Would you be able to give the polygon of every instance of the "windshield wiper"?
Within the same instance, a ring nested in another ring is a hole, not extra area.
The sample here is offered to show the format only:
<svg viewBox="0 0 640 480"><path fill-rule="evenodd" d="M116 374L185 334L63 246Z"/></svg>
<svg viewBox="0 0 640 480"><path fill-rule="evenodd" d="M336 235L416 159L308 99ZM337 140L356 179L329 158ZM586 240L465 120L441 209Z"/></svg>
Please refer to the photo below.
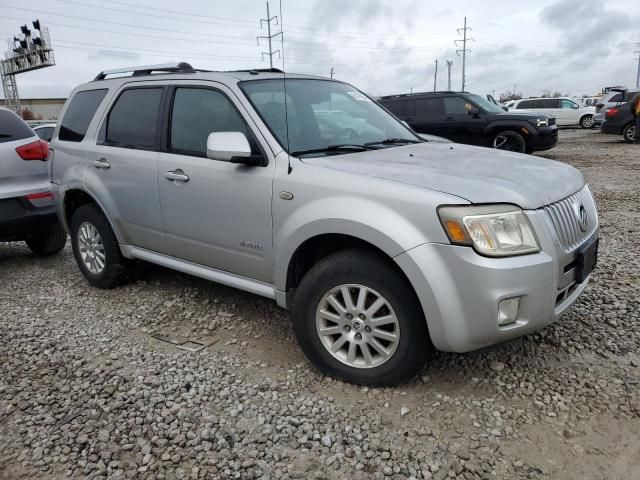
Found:
<svg viewBox="0 0 640 480"><path fill-rule="evenodd" d="M399 145L408 144L423 143L418 140L409 139L395 138L390 138L379 141L365 143L365 146L381 145Z"/></svg>
<svg viewBox="0 0 640 480"><path fill-rule="evenodd" d="M301 155L321 153L345 153L360 152L374 149L367 144L363 145L357 144L341 144L339 145L330 145L326 147L316 149L312 149L296 151L292 152L291 155L296 157Z"/></svg>

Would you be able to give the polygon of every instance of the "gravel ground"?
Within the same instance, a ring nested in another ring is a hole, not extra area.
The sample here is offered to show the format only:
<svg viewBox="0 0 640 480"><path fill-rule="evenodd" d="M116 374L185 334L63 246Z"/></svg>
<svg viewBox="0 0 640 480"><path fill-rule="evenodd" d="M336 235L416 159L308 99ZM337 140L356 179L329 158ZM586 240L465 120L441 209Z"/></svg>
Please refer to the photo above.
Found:
<svg viewBox="0 0 640 480"><path fill-rule="evenodd" d="M287 315L270 301L153 266L140 264L130 285L109 292L90 288L77 270L69 247L55 258L37 259L21 243L0 245L0 478L182 478L249 479L489 478L640 479L640 319L639 315L640 149L592 131L562 130L560 147L541 155L574 164L586 174L598 200L602 231L599 266L585 295L562 320L540 332L503 345L465 355L437 354L417 379L401 388L385 389L360 388L324 377L309 366L294 341ZM187 352L152 337L152 333L193 338L205 337L214 344L199 352Z"/></svg>

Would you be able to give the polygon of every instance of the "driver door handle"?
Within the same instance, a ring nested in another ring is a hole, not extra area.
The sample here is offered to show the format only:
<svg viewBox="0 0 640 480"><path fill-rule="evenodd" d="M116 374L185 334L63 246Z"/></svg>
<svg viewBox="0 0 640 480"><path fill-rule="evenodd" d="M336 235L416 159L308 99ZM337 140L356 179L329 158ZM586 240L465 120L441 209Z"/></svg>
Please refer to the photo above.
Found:
<svg viewBox="0 0 640 480"><path fill-rule="evenodd" d="M189 176L184 173L181 169L177 169L179 170L165 172L164 175L168 180L178 182L188 182L189 180Z"/></svg>

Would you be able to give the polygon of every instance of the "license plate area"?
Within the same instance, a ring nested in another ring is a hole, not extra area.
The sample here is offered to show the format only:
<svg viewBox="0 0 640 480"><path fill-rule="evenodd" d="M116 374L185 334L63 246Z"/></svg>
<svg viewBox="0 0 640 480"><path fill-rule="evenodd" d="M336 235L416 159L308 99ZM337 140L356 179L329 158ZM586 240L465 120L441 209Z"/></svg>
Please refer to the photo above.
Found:
<svg viewBox="0 0 640 480"><path fill-rule="evenodd" d="M587 245L582 247L578 253L575 263L576 281L579 284L584 282L594 269L597 263L597 259L599 239L596 239Z"/></svg>

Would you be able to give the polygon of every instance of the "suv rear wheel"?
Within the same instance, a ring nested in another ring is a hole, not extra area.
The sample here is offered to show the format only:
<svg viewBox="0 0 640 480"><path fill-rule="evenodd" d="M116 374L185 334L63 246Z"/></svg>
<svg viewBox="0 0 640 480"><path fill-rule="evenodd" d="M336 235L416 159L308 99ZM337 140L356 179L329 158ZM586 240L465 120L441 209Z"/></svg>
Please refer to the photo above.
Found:
<svg viewBox="0 0 640 480"><path fill-rule="evenodd" d="M64 247L66 243L67 235L63 227L58 222L45 230L34 234L25 240L25 242L32 252L39 256L47 256L55 254L61 251Z"/></svg>
<svg viewBox="0 0 640 480"><path fill-rule="evenodd" d="M71 237L74 256L81 271L90 284L98 288L107 289L113 288L123 283L125 279L126 269L126 260L122 257L117 240L107 220L97 206L90 204L86 204L79 207L73 215L71 225Z"/></svg>
<svg viewBox="0 0 640 480"><path fill-rule="evenodd" d="M296 292L292 307L293 326L300 346L313 365L327 374L353 383L380 386L396 385L411 378L422 368L431 349L424 317L420 306L411 286L390 261L370 252L359 250L346 250L328 256L313 267L305 276Z"/></svg>
<svg viewBox="0 0 640 480"><path fill-rule="evenodd" d="M517 132L513 131L504 131L496 134L492 141L492 147L498 149L522 153L526 153L526 142L523 136Z"/></svg>
<svg viewBox="0 0 640 480"><path fill-rule="evenodd" d="M581 128L585 129L589 129L593 127L594 125L594 119L593 115L586 115L581 118L580 123Z"/></svg>
<svg viewBox="0 0 640 480"><path fill-rule="evenodd" d="M623 133L623 137L625 141L629 143L633 143L635 140L635 126L632 122L624 128Z"/></svg>

